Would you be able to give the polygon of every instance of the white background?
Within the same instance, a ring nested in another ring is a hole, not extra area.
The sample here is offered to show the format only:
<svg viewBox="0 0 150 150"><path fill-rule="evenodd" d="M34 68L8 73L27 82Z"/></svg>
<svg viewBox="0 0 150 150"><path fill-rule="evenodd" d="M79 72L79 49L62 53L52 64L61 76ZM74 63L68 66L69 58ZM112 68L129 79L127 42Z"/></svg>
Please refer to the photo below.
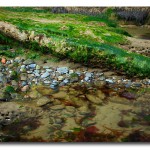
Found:
<svg viewBox="0 0 150 150"><path fill-rule="evenodd" d="M85 150L109 150L107 149L116 150L130 150L128 149L135 150L146 150L150 149L150 144L141 144L140 146L140 143L130 144L117 144L111 143L113 144L108 143L98 144L94 143L88 144L63 144L58 143L54 144L38 144L36 143L31 145L26 143L22 144L18 143L18 144L5 143L7 144L0 144L0 150L30 150L28 149L35 150L80 150L78 149ZM0 0L0 6L149 6L150 8L150 0Z"/></svg>
<svg viewBox="0 0 150 150"><path fill-rule="evenodd" d="M3 6L34 6L150 6L150 0L0 0L0 5Z"/></svg>

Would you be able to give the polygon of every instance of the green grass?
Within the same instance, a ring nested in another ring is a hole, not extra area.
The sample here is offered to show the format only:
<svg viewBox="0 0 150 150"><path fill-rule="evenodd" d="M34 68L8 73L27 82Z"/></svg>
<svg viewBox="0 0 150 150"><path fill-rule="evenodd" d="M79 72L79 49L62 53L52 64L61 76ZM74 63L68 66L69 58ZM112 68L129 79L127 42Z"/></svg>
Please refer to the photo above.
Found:
<svg viewBox="0 0 150 150"><path fill-rule="evenodd" d="M104 15L95 17L82 15L72 14L54 14L46 12L38 12L34 11L30 8L25 8L20 11L18 9L4 8L0 8L1 12L0 16L0 20L9 22L17 26L19 30L23 30L30 31L34 30L36 34L44 34L51 39L48 47L39 46L38 43L29 41L25 43L21 43L32 51L39 51L43 53L52 53L57 56L61 58L65 58L67 57L76 62L88 63L93 62L111 68L125 72L130 76L150 77L150 58L134 53L130 53L122 49L118 48L118 44L121 43L123 44L127 42L125 35L130 36L127 32L119 28L116 21L113 21L109 19L110 12L109 11ZM0 35L0 40L9 43L13 43L13 40L7 37ZM98 25L102 22L107 25L101 26ZM33 57L31 54L31 58L38 57L33 54ZM47 19L46 20L37 21L40 19ZM8 15L9 13L13 13L13 15Z"/></svg>

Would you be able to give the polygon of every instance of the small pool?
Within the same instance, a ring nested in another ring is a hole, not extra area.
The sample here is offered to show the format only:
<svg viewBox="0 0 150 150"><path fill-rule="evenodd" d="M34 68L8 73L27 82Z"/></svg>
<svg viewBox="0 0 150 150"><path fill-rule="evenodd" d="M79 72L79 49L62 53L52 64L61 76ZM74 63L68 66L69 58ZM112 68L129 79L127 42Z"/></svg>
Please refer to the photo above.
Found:
<svg viewBox="0 0 150 150"><path fill-rule="evenodd" d="M150 40L150 29L143 27L131 27L133 28L129 27L124 27L122 28L134 37L142 39L145 39Z"/></svg>

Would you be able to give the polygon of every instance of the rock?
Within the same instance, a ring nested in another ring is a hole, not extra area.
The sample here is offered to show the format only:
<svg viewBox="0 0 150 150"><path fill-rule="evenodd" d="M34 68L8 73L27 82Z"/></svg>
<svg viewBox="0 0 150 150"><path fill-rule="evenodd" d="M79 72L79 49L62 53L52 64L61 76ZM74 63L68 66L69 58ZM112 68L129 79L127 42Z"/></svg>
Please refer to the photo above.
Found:
<svg viewBox="0 0 150 150"><path fill-rule="evenodd" d="M21 67L20 72L24 73L22 72L26 72L26 68L22 68Z"/></svg>
<svg viewBox="0 0 150 150"><path fill-rule="evenodd" d="M55 89L59 88L58 87L58 81L57 80L53 80L52 85L51 83L50 88Z"/></svg>
<svg viewBox="0 0 150 150"><path fill-rule="evenodd" d="M69 83L69 81L70 80L66 79L63 81L65 84Z"/></svg>
<svg viewBox="0 0 150 150"><path fill-rule="evenodd" d="M56 99L53 101L53 105L58 105L62 104L61 101L60 101Z"/></svg>
<svg viewBox="0 0 150 150"><path fill-rule="evenodd" d="M101 98L96 96L97 95L87 94L86 95L87 99L93 103L97 104L101 104L103 102Z"/></svg>
<svg viewBox="0 0 150 150"><path fill-rule="evenodd" d="M33 68L32 69L36 67L36 64L30 64L29 66L28 64L29 68Z"/></svg>
<svg viewBox="0 0 150 150"><path fill-rule="evenodd" d="M56 106L51 106L51 109L54 110L61 110L65 108L65 106L63 105L54 105Z"/></svg>
<svg viewBox="0 0 150 150"><path fill-rule="evenodd" d="M12 80L11 83L11 85L15 87L16 88L18 88L18 83L14 80Z"/></svg>
<svg viewBox="0 0 150 150"><path fill-rule="evenodd" d="M79 78L77 77L72 77L70 80L71 83L76 82L78 82Z"/></svg>
<svg viewBox="0 0 150 150"><path fill-rule="evenodd" d="M28 59L24 61L23 64L26 65L34 64L34 61L32 59Z"/></svg>
<svg viewBox="0 0 150 150"><path fill-rule="evenodd" d="M36 73L40 74L40 70L34 70L34 72L32 73Z"/></svg>
<svg viewBox="0 0 150 150"><path fill-rule="evenodd" d="M81 124L82 126L86 127L91 126L95 124L96 124L96 122L92 120L87 118L88 119L84 119Z"/></svg>
<svg viewBox="0 0 150 150"><path fill-rule="evenodd" d="M46 72L50 72L49 73L54 71L51 69L46 69Z"/></svg>
<svg viewBox="0 0 150 150"><path fill-rule="evenodd" d="M4 99L5 98L4 93L4 92L0 90L0 101Z"/></svg>
<svg viewBox="0 0 150 150"><path fill-rule="evenodd" d="M75 113L76 111L75 107L71 106L66 106L66 109L68 112Z"/></svg>
<svg viewBox="0 0 150 150"><path fill-rule="evenodd" d="M20 79L22 81L26 81L27 79L27 75L25 74L21 74Z"/></svg>
<svg viewBox="0 0 150 150"><path fill-rule="evenodd" d="M18 100L22 99L21 95L17 93L11 93L12 100L13 99Z"/></svg>
<svg viewBox="0 0 150 150"><path fill-rule="evenodd" d="M25 86L21 88L22 93L23 92L27 92L29 89L29 85L25 85Z"/></svg>
<svg viewBox="0 0 150 150"><path fill-rule="evenodd" d="M60 99L65 99L67 97L67 93L63 91L60 91L60 92L52 94L53 98Z"/></svg>
<svg viewBox="0 0 150 150"><path fill-rule="evenodd" d="M52 89L44 87L45 86L40 86L42 87L37 87L36 89L41 95L46 96L51 95L54 91Z"/></svg>
<svg viewBox="0 0 150 150"><path fill-rule="evenodd" d="M103 76L99 77L99 79L100 81L104 81L106 79L104 78L106 77Z"/></svg>
<svg viewBox="0 0 150 150"><path fill-rule="evenodd" d="M99 99L103 100L105 98L105 94L100 90L97 90L96 94Z"/></svg>
<svg viewBox="0 0 150 150"><path fill-rule="evenodd" d="M70 74L74 73L74 70L69 70L69 74Z"/></svg>
<svg viewBox="0 0 150 150"><path fill-rule="evenodd" d="M38 77L41 75L38 73L34 73L35 76Z"/></svg>
<svg viewBox="0 0 150 150"><path fill-rule="evenodd" d="M25 69L27 67L25 65L21 65L21 69Z"/></svg>
<svg viewBox="0 0 150 150"><path fill-rule="evenodd" d="M70 75L70 81L71 83L76 82L78 82L79 79L78 74L74 73L73 73L71 74Z"/></svg>
<svg viewBox="0 0 150 150"><path fill-rule="evenodd" d="M40 70L41 67L38 65L36 65L36 70Z"/></svg>
<svg viewBox="0 0 150 150"><path fill-rule="evenodd" d="M64 74L68 73L68 68L66 67L59 67L61 68L57 68L57 72L61 73L59 74Z"/></svg>
<svg viewBox="0 0 150 150"><path fill-rule="evenodd" d="M132 84L132 86L137 87L141 87L142 85L143 84L139 83L136 82Z"/></svg>
<svg viewBox="0 0 150 150"><path fill-rule="evenodd" d="M8 65L12 63L9 61L6 62L7 66Z"/></svg>
<svg viewBox="0 0 150 150"><path fill-rule="evenodd" d="M61 116L65 118L75 117L75 113L67 111L68 110L64 110L61 112Z"/></svg>
<svg viewBox="0 0 150 150"><path fill-rule="evenodd" d="M131 87L132 82L131 81L127 81L129 82L125 83L125 87L127 88Z"/></svg>
<svg viewBox="0 0 150 150"><path fill-rule="evenodd" d="M69 96L68 100L69 99L70 99L72 103L76 106L80 107L85 106L87 106L88 102L88 101L83 100L82 98L70 95Z"/></svg>
<svg viewBox="0 0 150 150"><path fill-rule="evenodd" d="M106 83L105 81L96 81L93 83L97 86L102 87L107 84Z"/></svg>
<svg viewBox="0 0 150 150"><path fill-rule="evenodd" d="M43 66L43 69L49 69L51 67L47 66Z"/></svg>
<svg viewBox="0 0 150 150"><path fill-rule="evenodd" d="M51 82L52 81L46 80L45 79L44 84L49 85Z"/></svg>
<svg viewBox="0 0 150 150"><path fill-rule="evenodd" d="M42 95L37 91L35 90L33 90L28 94L30 98L34 99L42 97Z"/></svg>
<svg viewBox="0 0 150 150"><path fill-rule="evenodd" d="M61 81L65 78L63 76L58 76L58 81Z"/></svg>
<svg viewBox="0 0 150 150"><path fill-rule="evenodd" d="M6 60L7 62L6 58L2 58L1 61L2 64L6 64Z"/></svg>
<svg viewBox="0 0 150 150"><path fill-rule="evenodd" d="M93 73L88 72L84 75L87 77L91 78L93 74Z"/></svg>
<svg viewBox="0 0 150 150"><path fill-rule="evenodd" d="M54 123L54 118L50 117L52 118L49 118L49 124L54 124L55 122ZM51 133L53 131L52 129Z"/></svg>
<svg viewBox="0 0 150 150"><path fill-rule="evenodd" d="M57 90L58 85L51 84L50 87L50 88L55 90L56 88Z"/></svg>
<svg viewBox="0 0 150 150"><path fill-rule="evenodd" d="M56 124L60 124L64 122L63 121L61 118L56 118L55 121Z"/></svg>
<svg viewBox="0 0 150 150"><path fill-rule="evenodd" d="M136 99L137 96L133 93L129 92L123 92L121 95L121 96L126 98L129 99Z"/></svg>
<svg viewBox="0 0 150 150"><path fill-rule="evenodd" d="M16 57L14 60L15 62L19 63L23 60L19 57Z"/></svg>
<svg viewBox="0 0 150 150"><path fill-rule="evenodd" d="M45 105L50 102L53 102L51 101L53 100L48 98L44 96L40 98L37 100L37 106L41 106Z"/></svg>
<svg viewBox="0 0 150 150"><path fill-rule="evenodd" d="M111 84L113 84L115 82L111 79L106 79L105 81Z"/></svg>
<svg viewBox="0 0 150 150"><path fill-rule="evenodd" d="M42 74L41 78L45 78L49 76L51 74L48 72L44 72L46 73Z"/></svg>
<svg viewBox="0 0 150 150"><path fill-rule="evenodd" d="M87 81L89 80L89 77L85 77L84 80Z"/></svg>
<svg viewBox="0 0 150 150"><path fill-rule="evenodd" d="M91 114L91 112L88 107L84 106L82 107L81 107L77 110L79 110L79 114L82 115L87 115Z"/></svg>
<svg viewBox="0 0 150 150"><path fill-rule="evenodd" d="M0 82L3 82L4 76L0 71Z"/></svg>
<svg viewBox="0 0 150 150"><path fill-rule="evenodd" d="M33 72L34 71L30 70L26 72L29 74L32 74Z"/></svg>

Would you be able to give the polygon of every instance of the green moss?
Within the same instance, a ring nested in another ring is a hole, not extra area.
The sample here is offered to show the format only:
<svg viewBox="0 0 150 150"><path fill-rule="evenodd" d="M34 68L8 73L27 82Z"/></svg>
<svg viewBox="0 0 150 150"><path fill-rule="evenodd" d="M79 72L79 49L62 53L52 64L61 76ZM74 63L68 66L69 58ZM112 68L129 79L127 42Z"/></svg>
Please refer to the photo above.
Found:
<svg viewBox="0 0 150 150"><path fill-rule="evenodd" d="M111 9L107 12L101 16L97 16L95 17L82 15L72 14L56 14L48 13L24 12L16 12L14 11L12 16L8 16L9 11L4 9L0 8L1 12L0 16L1 18L0 20L7 21L17 26L21 30L31 31L34 30L36 35L44 33L50 39L50 43L48 47L44 46L39 46L38 42L32 42L28 41L21 44L32 51L38 51L46 54L51 53L60 58L69 58L76 62L80 62L88 64L93 63L98 65L102 65L105 67L125 72L127 74L130 76L150 77L150 58L134 53L130 53L124 50L117 47L118 43L127 43L126 37L124 36L129 34L119 28L115 21L109 19L112 13L113 13ZM0 35L0 39L6 43L14 43L14 41L10 38ZM103 21L107 26L99 26L97 25ZM33 54L30 58L35 58L39 56ZM40 20L44 18L46 21ZM111 25L114 23L115 25Z"/></svg>
<svg viewBox="0 0 150 150"><path fill-rule="evenodd" d="M5 92L8 93L14 93L15 91L15 90L12 86L8 86L5 88Z"/></svg>

